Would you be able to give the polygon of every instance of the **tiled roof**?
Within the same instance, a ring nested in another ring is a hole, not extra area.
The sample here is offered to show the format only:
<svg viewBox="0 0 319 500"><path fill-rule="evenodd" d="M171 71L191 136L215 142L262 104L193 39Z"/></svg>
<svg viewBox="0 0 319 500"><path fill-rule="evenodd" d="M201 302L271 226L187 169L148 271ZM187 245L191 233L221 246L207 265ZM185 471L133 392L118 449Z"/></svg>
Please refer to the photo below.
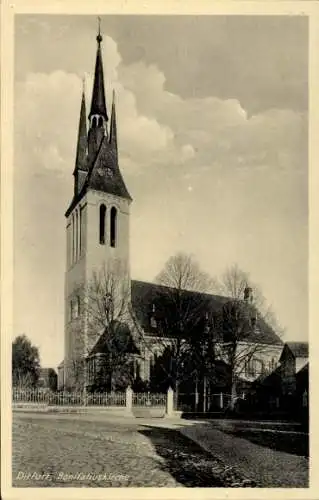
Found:
<svg viewBox="0 0 319 500"><path fill-rule="evenodd" d="M296 357L301 357L305 358L308 357L308 353L309 349L308 342L287 342L286 344L296 359Z"/></svg>
<svg viewBox="0 0 319 500"><path fill-rule="evenodd" d="M161 322L162 316L167 313L167 309L162 305L159 312L156 303L161 302L166 294L169 302L169 292L173 290L158 284L134 280L131 280L131 289L132 305L136 316L145 333L155 336L160 334L158 326ZM214 315L220 313L223 307L233 300L228 297L218 295L194 292L184 290L182 293L185 307L190 306L190 308L197 308L198 314L203 316L208 311ZM245 335L245 341L252 342L260 342L271 345L281 345L282 343L280 339L269 325L263 319L260 315L258 315L257 328L254 332L251 327L247 326L247 332ZM171 332L171 336L174 336L174 332ZM155 313L153 310L155 305Z"/></svg>

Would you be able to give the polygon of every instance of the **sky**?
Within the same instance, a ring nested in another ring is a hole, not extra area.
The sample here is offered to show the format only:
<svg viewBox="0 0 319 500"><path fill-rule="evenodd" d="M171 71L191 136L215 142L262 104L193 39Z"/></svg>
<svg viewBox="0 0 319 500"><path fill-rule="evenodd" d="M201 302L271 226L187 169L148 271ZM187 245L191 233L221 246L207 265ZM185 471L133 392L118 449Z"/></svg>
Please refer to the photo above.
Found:
<svg viewBox="0 0 319 500"><path fill-rule="evenodd" d="M116 94L120 167L133 200L131 208L131 278L152 281L170 257L180 251L194 255L203 269L213 277L219 276L234 262L258 283L285 331L284 340L308 340L308 160L307 156L308 112L308 27L306 18L289 16L157 16L102 16L103 58L108 107L114 87ZM96 51L97 16L17 15L15 21L14 182L14 336L25 333L39 349L42 366L55 366L64 358L64 277L66 258L65 223L64 214L73 193L73 173L83 76L89 106Z"/></svg>

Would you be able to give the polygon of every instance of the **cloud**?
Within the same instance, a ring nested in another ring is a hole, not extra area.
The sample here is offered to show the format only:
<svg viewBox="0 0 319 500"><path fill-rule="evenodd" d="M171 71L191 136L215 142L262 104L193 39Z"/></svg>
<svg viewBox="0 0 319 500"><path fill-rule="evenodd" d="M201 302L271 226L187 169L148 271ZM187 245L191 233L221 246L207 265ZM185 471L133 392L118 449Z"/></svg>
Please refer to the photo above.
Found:
<svg viewBox="0 0 319 500"><path fill-rule="evenodd" d="M104 52L107 63L107 87L109 100L111 88L115 88L117 95L117 108L119 124L119 138L124 170L126 161L130 163L132 173L154 166L183 165L192 168L195 161L197 170L217 162L228 168L235 166L252 168L263 166L270 168L289 166L293 168L302 163L306 138L306 117L300 113L289 110L269 110L249 118L237 99L222 100L213 96L209 97L184 99L167 91L165 87L165 75L153 64L147 65L141 61L127 66L123 64L115 41L106 36ZM70 166L74 161L74 155L81 89L81 76L60 71L50 73L29 73L25 81L17 84L16 95L16 136L28 149L32 148L33 160L44 168L59 170L65 167L65 160ZM87 103L89 109L93 75L86 75Z"/></svg>

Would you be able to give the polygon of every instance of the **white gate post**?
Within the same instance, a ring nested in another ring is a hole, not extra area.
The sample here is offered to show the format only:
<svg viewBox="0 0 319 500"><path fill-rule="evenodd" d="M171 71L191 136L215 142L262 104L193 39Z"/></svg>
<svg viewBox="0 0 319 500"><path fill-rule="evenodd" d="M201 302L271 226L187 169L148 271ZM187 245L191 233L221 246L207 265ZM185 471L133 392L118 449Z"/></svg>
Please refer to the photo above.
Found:
<svg viewBox="0 0 319 500"><path fill-rule="evenodd" d="M166 416L171 417L169 416L173 416L174 406L173 400L174 398L174 392L172 388L170 386L167 391L166 406Z"/></svg>
<svg viewBox="0 0 319 500"><path fill-rule="evenodd" d="M223 409L223 394L221 391L220 396L220 405L219 403L220 409Z"/></svg>
<svg viewBox="0 0 319 500"><path fill-rule="evenodd" d="M133 392L131 387L129 385L126 389L126 413L128 414L132 414L132 398Z"/></svg>

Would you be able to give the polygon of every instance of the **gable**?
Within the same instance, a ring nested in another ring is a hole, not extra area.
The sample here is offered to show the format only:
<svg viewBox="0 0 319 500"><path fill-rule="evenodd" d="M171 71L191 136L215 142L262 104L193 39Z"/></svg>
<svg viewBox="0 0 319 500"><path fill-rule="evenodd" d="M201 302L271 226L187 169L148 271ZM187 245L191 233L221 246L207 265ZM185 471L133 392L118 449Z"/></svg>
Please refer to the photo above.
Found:
<svg viewBox="0 0 319 500"><path fill-rule="evenodd" d="M118 166L118 158L116 149L110 144L106 135L103 140L99 151L88 177L87 188L108 193L131 200L131 196L129 194Z"/></svg>
<svg viewBox="0 0 319 500"><path fill-rule="evenodd" d="M106 135L102 141L98 154L94 159L88 159L88 171L81 190L73 198L65 214L67 218L71 212L88 191L90 189L107 193L132 201L132 199L127 189L118 165L118 157L116 148L109 143L107 136Z"/></svg>

